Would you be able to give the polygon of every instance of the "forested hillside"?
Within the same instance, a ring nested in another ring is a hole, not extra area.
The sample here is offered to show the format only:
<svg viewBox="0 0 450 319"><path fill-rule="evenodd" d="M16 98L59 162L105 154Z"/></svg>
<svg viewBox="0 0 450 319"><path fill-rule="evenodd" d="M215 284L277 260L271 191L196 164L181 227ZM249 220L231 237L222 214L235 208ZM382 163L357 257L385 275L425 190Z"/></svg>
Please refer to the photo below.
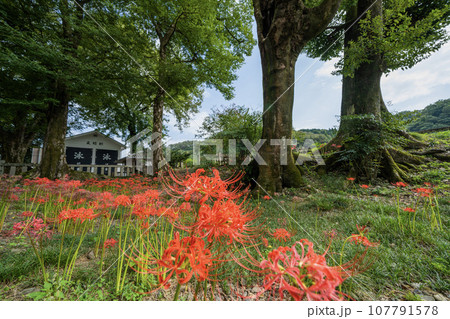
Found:
<svg viewBox="0 0 450 319"><path fill-rule="evenodd" d="M445 127L450 127L450 99L438 101L428 106L424 109L418 112L417 118L411 123L407 126L408 130L415 132L420 131Z"/></svg>

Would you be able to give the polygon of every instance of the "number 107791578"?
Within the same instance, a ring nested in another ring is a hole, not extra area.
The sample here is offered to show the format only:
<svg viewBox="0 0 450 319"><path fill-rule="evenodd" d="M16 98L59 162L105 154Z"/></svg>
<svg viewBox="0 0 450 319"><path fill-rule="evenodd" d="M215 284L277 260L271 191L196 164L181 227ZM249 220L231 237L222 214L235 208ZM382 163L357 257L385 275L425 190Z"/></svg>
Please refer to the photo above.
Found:
<svg viewBox="0 0 450 319"><path fill-rule="evenodd" d="M404 316L402 315L409 316L422 316L433 315L435 316L439 314L438 310L438 306L417 305L399 306L387 306L389 305L381 306L375 306L369 305L369 316L386 316L397 315Z"/></svg>

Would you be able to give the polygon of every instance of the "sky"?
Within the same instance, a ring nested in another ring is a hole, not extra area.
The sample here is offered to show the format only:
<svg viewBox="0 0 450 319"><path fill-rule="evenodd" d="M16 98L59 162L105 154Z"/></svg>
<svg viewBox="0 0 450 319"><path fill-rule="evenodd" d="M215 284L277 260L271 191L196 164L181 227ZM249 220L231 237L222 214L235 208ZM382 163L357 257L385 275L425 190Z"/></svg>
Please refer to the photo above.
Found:
<svg viewBox="0 0 450 319"><path fill-rule="evenodd" d="M296 63L296 82L294 90L293 127L297 129L324 128L332 128L337 126L341 100L341 77L332 75L337 60L324 62L301 55ZM406 110L419 110L436 101L450 98L450 43L448 43L437 52L411 69L404 71L400 70L393 72L382 79L382 91L385 102L390 103L389 110L394 113ZM255 45L251 56L247 57L243 66L237 73L238 79L234 82L235 92L235 97L229 101L225 100L218 91L210 89L205 90L203 102L199 111L190 122L190 126L185 128L181 132L176 128L174 119L169 116L168 128L169 132L169 144L194 139L199 127L212 108L217 108L234 103L240 105L244 105L254 110L262 111L262 75L258 48Z"/></svg>

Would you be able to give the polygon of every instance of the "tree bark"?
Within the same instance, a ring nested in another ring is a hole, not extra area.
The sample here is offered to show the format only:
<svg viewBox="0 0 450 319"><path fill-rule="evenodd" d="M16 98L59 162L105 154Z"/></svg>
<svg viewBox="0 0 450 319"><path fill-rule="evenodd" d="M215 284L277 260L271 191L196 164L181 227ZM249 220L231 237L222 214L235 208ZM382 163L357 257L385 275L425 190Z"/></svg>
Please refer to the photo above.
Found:
<svg viewBox="0 0 450 319"><path fill-rule="evenodd" d="M353 76L345 75L344 74L342 84L342 90L341 113L341 118L355 113L354 103L355 89L355 81ZM348 63L348 54L346 49L350 44L351 41L356 41L358 36L357 26L355 23L344 35L344 64ZM346 23L353 21L358 17L357 7L356 5L347 9L346 16ZM347 65L344 66L345 69Z"/></svg>
<svg viewBox="0 0 450 319"><path fill-rule="evenodd" d="M319 34L330 22L336 13L341 1L337 0L325 0L318 6L314 8L307 8L302 1L296 0L285 1L261 0L253 0L254 12L257 25L258 43L261 59L263 78L263 126L262 139L267 140L260 149L260 153L267 165L260 165L257 183L267 192L281 191L282 187L298 187L302 185L302 180L300 172L295 165L290 147L287 148L287 165L281 165L280 145L271 145L271 140L278 139L291 139L292 129L292 116L294 95L295 69L295 64L299 55L307 42Z"/></svg>
<svg viewBox="0 0 450 319"><path fill-rule="evenodd" d="M164 101L165 95L165 91L159 87L153 104L153 122L152 131L154 135L152 138L152 175L156 175L159 170L159 166L163 159L162 148L162 142L163 120Z"/></svg>
<svg viewBox="0 0 450 319"><path fill-rule="evenodd" d="M68 168L65 156L65 139L67 131L67 122L69 98L68 90L65 84L61 83L56 83L56 93L55 98L58 102L55 103L51 102L49 104L47 118L47 131L45 137L43 149L42 160L40 166L40 176L52 179L58 178L68 173Z"/></svg>
<svg viewBox="0 0 450 319"><path fill-rule="evenodd" d="M69 169L66 161L65 152L65 141L67 130L67 119L70 96L66 80L60 78L56 78L55 83L54 99L58 102L49 102L47 114L47 130L44 141L42 159L39 171L40 176L52 179L61 177L68 173ZM76 50L78 49L81 39L80 26L84 17L84 12L82 8L90 0L79 1L72 19L70 17L72 14L69 9L69 2L66 0L60 2L62 34L62 39L68 43L64 50L66 54L76 58ZM76 29L72 27L72 23L78 24ZM70 73L71 70L66 69L65 72Z"/></svg>
<svg viewBox="0 0 450 319"><path fill-rule="evenodd" d="M354 77L354 96L353 100L354 110L354 114L358 115L373 114L381 121L381 88L380 83L383 72L382 67L382 57L380 53L372 52L374 53L369 52L367 58L369 62L364 62L355 70ZM382 1L378 0L374 5L372 0L358 0L358 16L362 15L364 11L372 5L370 9L372 19L382 16Z"/></svg>

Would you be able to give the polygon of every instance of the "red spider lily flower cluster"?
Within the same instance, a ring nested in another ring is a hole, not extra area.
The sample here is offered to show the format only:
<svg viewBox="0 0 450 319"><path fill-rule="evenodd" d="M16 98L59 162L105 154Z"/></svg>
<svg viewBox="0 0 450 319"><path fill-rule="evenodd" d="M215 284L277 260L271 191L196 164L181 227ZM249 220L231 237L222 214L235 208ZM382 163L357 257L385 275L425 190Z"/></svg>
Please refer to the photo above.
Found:
<svg viewBox="0 0 450 319"><path fill-rule="evenodd" d="M170 242L168 247L164 252L161 259L158 261L158 265L166 268L168 273L165 279L162 273L159 274L159 280L161 285L165 286L172 275L175 274L180 284L185 284L194 276L199 281L203 281L208 277L209 269L213 261L212 255L210 250L205 248L205 243L201 238L195 237L188 237L180 239L177 232L174 239Z"/></svg>
<svg viewBox="0 0 450 319"><path fill-rule="evenodd" d="M206 237L210 243L214 240L221 242L225 239L229 245L234 241L241 242L245 242L251 237L251 233L256 230L251 226L251 222L257 217L255 211L248 211L243 207L244 203L238 204L231 200L222 200L215 201L212 207L206 204L202 204L198 212L197 222L192 227L188 227L188 229L193 229L196 234L201 237Z"/></svg>
<svg viewBox="0 0 450 319"><path fill-rule="evenodd" d="M292 237L292 234L285 229L283 228L278 228L280 229L275 229L273 233L271 235L276 239L279 241L284 241L286 242L288 240Z"/></svg>
<svg viewBox="0 0 450 319"><path fill-rule="evenodd" d="M188 174L184 181L172 175L171 175L177 185L183 185L185 190L176 190L180 195L187 194L184 198L187 202L194 196L201 195L199 212L193 212L195 221L192 225L184 225L182 221L176 225L180 229L191 232L196 236L207 239L211 244L213 241L224 242L230 244L234 241L242 243L249 241L256 229L252 224L257 217L256 210L250 211L245 207L245 198L238 204L235 200L243 196L243 192L239 186L230 191L229 189L231 185L239 181L243 175L239 174L227 180L221 180L218 170L213 170L213 177L205 176L203 169L199 169L193 174ZM190 203L185 203L180 206L185 210L190 207ZM173 186L170 190L174 190Z"/></svg>
<svg viewBox="0 0 450 319"><path fill-rule="evenodd" d="M354 177L350 177L346 179L349 181L355 181L355 178Z"/></svg>
<svg viewBox="0 0 450 319"><path fill-rule="evenodd" d="M407 187L408 185L406 183L402 182L399 182L391 184L397 187Z"/></svg>
<svg viewBox="0 0 450 319"><path fill-rule="evenodd" d="M266 195L262 198L265 200L270 200L271 199L270 196Z"/></svg>
<svg viewBox="0 0 450 319"><path fill-rule="evenodd" d="M424 188L416 188L418 189L413 189L413 193L414 192L418 193L421 197L429 197L432 193L433 195L433 191L432 189Z"/></svg>
<svg viewBox="0 0 450 319"><path fill-rule="evenodd" d="M127 206L131 205L131 201L129 197L126 195L118 195L114 200L114 206L117 207L121 206L125 207L129 207Z"/></svg>
<svg viewBox="0 0 450 319"><path fill-rule="evenodd" d="M34 213L30 211L26 211L22 212L21 216L24 217L29 217L33 216Z"/></svg>
<svg viewBox="0 0 450 319"><path fill-rule="evenodd" d="M58 222L60 223L66 220L70 220L75 221L79 220L82 223L87 220L92 220L97 217L99 216L99 214L95 214L93 209L87 208L76 208L78 209L73 209L63 210L58 216Z"/></svg>
<svg viewBox="0 0 450 319"><path fill-rule="evenodd" d="M204 170L200 169L192 174L187 174L185 178L177 177L170 171L170 176L176 185L169 185L166 180L168 194L176 193L184 202L178 203L176 197L164 203L160 200L152 202L151 205L134 207L132 213L142 220L139 225L144 228L148 228L149 224L146 218L152 215L157 216L164 216L176 228L185 233L184 237L177 231L174 238L167 244L163 239L158 245L163 245L162 249L151 242L145 243L148 254L144 254L136 249L130 257L138 267L140 272L145 272L157 275L159 279L159 285L157 289L168 286L170 279L175 277L179 285L186 284L192 277L198 281L211 280L215 275L214 270L219 269L219 264L227 261L223 258L228 252L227 247L235 243L246 244L255 236L257 229L254 225L254 221L257 217L256 210L251 210L246 207L244 193L241 189L240 185L230 190L233 184L238 183L242 175L225 180L221 179L217 170L213 170L213 176L206 176ZM196 198L199 203L194 203Z"/></svg>
<svg viewBox="0 0 450 319"><path fill-rule="evenodd" d="M360 187L364 189L367 189L371 186L367 185L363 184L364 185L359 185Z"/></svg>
<svg viewBox="0 0 450 319"><path fill-rule="evenodd" d="M370 242L366 235L368 231L367 226L362 226L356 225L357 229L359 233L357 234L352 234L350 238L349 237L349 242L353 242L356 244L361 244L367 247L374 247L378 246L378 243Z"/></svg>
<svg viewBox="0 0 450 319"><path fill-rule="evenodd" d="M16 223L13 227L13 235L23 234L27 234L31 238L35 239L39 239L46 235L47 238L51 238L52 233L48 225L44 223L42 219L33 217L30 221L24 221Z"/></svg>
<svg viewBox="0 0 450 319"><path fill-rule="evenodd" d="M237 199L242 195L240 192L240 185L233 190L228 190L229 187L237 182L242 178L243 174L241 173L226 180L221 179L218 170L214 169L213 172L213 177L204 175L205 171L204 169L198 169L195 173L189 174L183 179L175 175L172 170L168 172L171 178L175 183L183 188L181 191L168 183L166 183L169 189L173 192L184 197L185 201L189 201L194 198L191 196L195 194L202 196L199 200L200 204L204 203L210 198L220 199L221 198Z"/></svg>
<svg viewBox="0 0 450 319"><path fill-rule="evenodd" d="M257 298L266 291L273 290L278 290L278 294L281 300L285 299L285 293L287 293L295 300L304 300L305 298L310 301L320 301L343 300L344 296L336 288L342 284L344 280L338 267L332 267L327 265L325 256L314 252L312 243L306 239L302 239L294 244L292 247L280 247L270 252L267 259L263 260L259 265L261 269L267 273L264 278L263 285L264 290L257 294ZM299 253L296 246L300 246L300 253Z"/></svg>
<svg viewBox="0 0 450 319"><path fill-rule="evenodd" d="M190 281L193 276L199 281L203 281L207 279L212 268L213 262L217 260L206 246L204 240L198 237L192 236L181 238L178 232L176 232L173 240L171 240L159 259L155 260L150 260L150 263L157 267L148 269L149 260L137 259L132 258L142 272L158 275L160 287L168 288L170 279L175 275L179 284L184 284Z"/></svg>
<svg viewBox="0 0 450 319"><path fill-rule="evenodd" d="M406 212L415 212L415 209L411 208L412 207L409 207L402 209Z"/></svg>
<svg viewBox="0 0 450 319"><path fill-rule="evenodd" d="M110 248L115 247L116 243L117 245L117 240L113 239L115 238L111 238L104 241L104 248Z"/></svg>

